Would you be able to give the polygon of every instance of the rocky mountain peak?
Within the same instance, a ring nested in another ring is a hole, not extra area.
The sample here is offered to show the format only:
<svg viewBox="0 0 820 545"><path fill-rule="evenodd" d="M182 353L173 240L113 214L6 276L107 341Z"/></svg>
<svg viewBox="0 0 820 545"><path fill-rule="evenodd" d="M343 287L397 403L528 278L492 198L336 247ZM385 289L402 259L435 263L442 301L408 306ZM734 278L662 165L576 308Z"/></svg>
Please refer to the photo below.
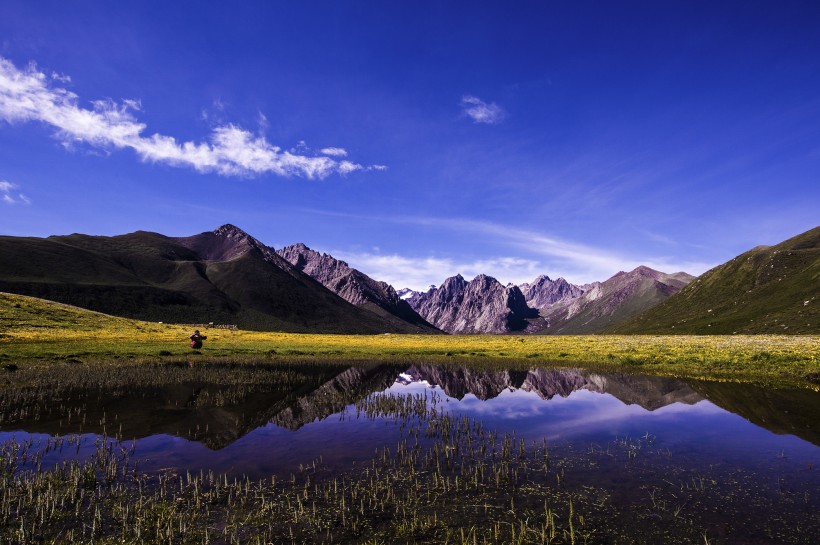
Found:
<svg viewBox="0 0 820 545"><path fill-rule="evenodd" d="M418 294L408 300L417 312L428 321L440 329L452 333L504 333L526 329L529 319L536 316L537 312L527 306L524 296L517 286L506 287L493 277L481 274L468 282L459 274L444 281L440 288L433 288L425 293Z"/></svg>
<svg viewBox="0 0 820 545"><path fill-rule="evenodd" d="M289 247L296 251L307 252L315 252L304 244L305 243L299 242L294 244Z"/></svg>
<svg viewBox="0 0 820 545"><path fill-rule="evenodd" d="M540 275L529 285L538 285L546 283L551 283L553 282L548 275Z"/></svg>
<svg viewBox="0 0 820 545"><path fill-rule="evenodd" d="M228 239L236 244L242 244L258 248L269 248L243 230L231 224L225 224L214 230L211 234L223 239Z"/></svg>
<svg viewBox="0 0 820 545"><path fill-rule="evenodd" d="M484 274L480 274L473 278L473 280L469 284L481 287L481 288L498 287L504 287L498 280L493 277Z"/></svg>
<svg viewBox="0 0 820 545"><path fill-rule="evenodd" d="M520 288L529 306L540 309L548 307L559 302L571 300L581 296L585 292L581 287L570 284L563 277L552 281L547 275L539 275L532 283L522 284Z"/></svg>
<svg viewBox="0 0 820 545"><path fill-rule="evenodd" d="M441 286L439 289L447 290L449 291L455 289L462 289L468 284L461 274L456 275L448 278L443 281Z"/></svg>
<svg viewBox="0 0 820 545"><path fill-rule="evenodd" d="M189 237L174 238L173 240L185 247L197 253L200 258L208 262L223 262L232 261L244 256L250 252L260 253L263 260L293 275L293 267L287 262L281 258L270 248L241 229L231 224L225 224L214 230Z"/></svg>
<svg viewBox="0 0 820 545"><path fill-rule="evenodd" d="M384 312L423 331L435 330L418 315L406 301L400 298L394 288L385 282L377 281L329 254L321 254L309 248L302 242L280 249L277 254L298 270L310 276L341 297L354 305L369 305L370 309L382 315Z"/></svg>
<svg viewBox="0 0 820 545"><path fill-rule="evenodd" d="M356 271L355 280L360 276L367 276L352 268L345 262L325 253L320 253L308 247L303 243L300 242L278 250L277 253L292 264L315 278L313 272L322 275L330 274L326 270L334 270L341 274L346 274L352 271Z"/></svg>
<svg viewBox="0 0 820 545"><path fill-rule="evenodd" d="M641 265L636 268L629 273L631 275L641 276L645 277L654 278L664 275L665 274L645 266Z"/></svg>
<svg viewBox="0 0 820 545"><path fill-rule="evenodd" d="M292 273L292 266L269 247L243 230L231 224L225 224L211 232L218 240L227 241L227 245L223 243L209 244L206 248L212 256L219 255L219 260L230 260L241 256L250 251L260 252L264 260L284 270ZM213 249L218 249L217 255L212 253Z"/></svg>
<svg viewBox="0 0 820 545"><path fill-rule="evenodd" d="M213 234L223 237L232 238L251 238L249 234L244 231L236 226L232 224L224 224L213 231Z"/></svg>

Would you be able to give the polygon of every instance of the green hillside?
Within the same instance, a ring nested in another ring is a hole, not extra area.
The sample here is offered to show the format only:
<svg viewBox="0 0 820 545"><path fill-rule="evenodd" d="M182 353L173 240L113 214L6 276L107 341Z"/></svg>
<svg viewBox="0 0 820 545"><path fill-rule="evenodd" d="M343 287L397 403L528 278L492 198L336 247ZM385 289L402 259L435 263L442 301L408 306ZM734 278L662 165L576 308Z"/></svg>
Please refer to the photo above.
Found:
<svg viewBox="0 0 820 545"><path fill-rule="evenodd" d="M682 290L656 306L633 318L610 328L607 333L678 334L783 333L788 334L817 334L820 330L820 226L772 247L757 247L705 273Z"/></svg>
<svg viewBox="0 0 820 545"><path fill-rule="evenodd" d="M31 297L0 292L0 338L6 338L8 333L13 331L17 336L40 336L55 331L88 332L96 334L103 330L114 329L126 329L141 326L157 331L168 329L158 324L147 323L112 316L64 304Z"/></svg>

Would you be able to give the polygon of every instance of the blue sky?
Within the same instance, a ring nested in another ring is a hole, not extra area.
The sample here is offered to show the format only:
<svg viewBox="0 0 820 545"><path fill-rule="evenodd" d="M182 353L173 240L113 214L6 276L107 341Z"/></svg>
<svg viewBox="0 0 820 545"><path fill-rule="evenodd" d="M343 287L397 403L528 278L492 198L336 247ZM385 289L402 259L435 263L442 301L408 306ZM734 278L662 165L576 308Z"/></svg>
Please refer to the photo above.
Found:
<svg viewBox="0 0 820 545"><path fill-rule="evenodd" d="M820 224L820 5L816 2L245 2L236 4L193 2L4 2L0 7L0 235L41 236L78 232L110 236L144 229L175 236L190 235L232 222L275 248L301 241L399 287L421 288L460 272L467 278L482 272L516 284L544 274L580 283L601 279L641 264L698 274L756 245L775 243Z"/></svg>

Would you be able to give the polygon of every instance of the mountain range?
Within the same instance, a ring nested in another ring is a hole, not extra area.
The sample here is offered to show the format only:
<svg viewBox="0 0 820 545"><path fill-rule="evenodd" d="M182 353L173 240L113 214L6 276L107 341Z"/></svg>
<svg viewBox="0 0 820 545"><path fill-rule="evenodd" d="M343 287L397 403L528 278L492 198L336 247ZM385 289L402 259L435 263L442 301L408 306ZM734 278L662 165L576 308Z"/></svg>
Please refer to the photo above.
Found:
<svg viewBox="0 0 820 545"><path fill-rule="evenodd" d="M668 274L642 266L628 272L620 272L605 281L576 286L561 278L553 280L543 274L530 283L506 286L483 273L468 281L458 274L423 292L399 289L372 278L328 254L321 254L300 243L276 251L231 224L189 237L171 237L144 231L110 237L77 234L44 238L0 236L0 291L39 297L119 316L165 322L234 324L243 329L337 333L502 333L578 334L599 333L817 333L820 274L820 226L773 247L757 247L696 278L682 272Z"/></svg>
<svg viewBox="0 0 820 545"><path fill-rule="evenodd" d="M52 300L115 315L154 321L185 323L213 322L237 325L243 329L347 333L418 332L419 328L409 323L388 319L368 309L351 304L299 270L271 249L235 226L225 225L216 230L189 237L175 238L143 231L114 237L91 236L78 234L44 238L0 237L0 290Z"/></svg>
<svg viewBox="0 0 820 545"><path fill-rule="evenodd" d="M468 282L460 274L445 280L440 287L415 295L407 300L412 307L428 321L440 329L449 333L473 334L478 333L503 333L525 330L529 325L529 319L537 317L538 311L529 307L523 294L517 286L504 286L497 279L484 275L479 275Z"/></svg>
<svg viewBox="0 0 820 545"><path fill-rule="evenodd" d="M504 286L494 278L480 274L469 282L459 275L446 279L440 287L412 294L407 300L420 315L440 329L449 333L509 333L574 334L597 333L657 304L685 286L693 277L685 273L666 274L646 267L639 267L630 272L620 272L608 280L582 286L572 285L562 278L553 280L542 274L531 283Z"/></svg>
<svg viewBox="0 0 820 545"><path fill-rule="evenodd" d="M584 294L588 288L571 284L562 277L552 281L547 275L541 275L535 279L532 283L524 283L519 286L529 306L540 309L548 307L556 303L577 298Z"/></svg>

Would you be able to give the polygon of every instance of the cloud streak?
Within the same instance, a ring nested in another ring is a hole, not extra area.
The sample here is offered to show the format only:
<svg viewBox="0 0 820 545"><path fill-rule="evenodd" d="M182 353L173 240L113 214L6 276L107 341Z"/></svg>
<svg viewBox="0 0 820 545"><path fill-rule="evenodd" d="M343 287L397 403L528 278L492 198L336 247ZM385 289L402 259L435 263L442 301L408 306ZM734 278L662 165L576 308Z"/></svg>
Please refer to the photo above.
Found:
<svg viewBox="0 0 820 545"><path fill-rule="evenodd" d="M395 254L385 255L379 253L331 251L330 254L349 263L353 267L358 269L375 279L387 282L398 289L407 287L417 290L426 290L431 284L440 285L445 278L459 274L469 279L481 274L486 274L500 280L502 283L511 282L518 284L531 281L541 273L539 261L510 257L502 257L468 261L464 261L452 258L430 257L414 257Z"/></svg>
<svg viewBox="0 0 820 545"><path fill-rule="evenodd" d="M504 110L495 103L486 103L477 97L470 95L466 95L462 97L460 104L463 112L472 119L475 123L490 124L497 124L503 121L506 115Z"/></svg>
<svg viewBox="0 0 820 545"><path fill-rule="evenodd" d="M334 173L343 175L358 171L384 169L382 165L366 166L347 160L327 156L312 156L293 152L271 144L264 137L232 124L224 124L215 128L207 141L177 141L174 137L160 134L145 134L147 126L135 117L141 106L138 101L124 100L118 103L112 100L99 100L91 102L91 108L81 107L79 96L55 84L71 80L64 77L49 77L32 64L21 70L5 58L0 57L0 118L9 123L40 122L57 129L56 136L64 145L85 144L101 148L132 149L143 161L192 168L199 172L216 173L221 175L246 177L269 174L287 177L296 176L311 179L322 179ZM338 151L343 148L326 148Z"/></svg>
<svg viewBox="0 0 820 545"><path fill-rule="evenodd" d="M549 269L567 277L571 281L580 283L606 279L621 270L628 271L642 265L665 272L672 273L682 271L697 275L711 268L713 264L686 261L682 262L665 257L651 256L631 256L619 254L593 246L577 243L546 235L539 232L482 221L458 219L426 218L403 218L404 222L441 227L464 232L478 234L517 247L522 251L547 258Z"/></svg>
<svg viewBox="0 0 820 545"><path fill-rule="evenodd" d="M20 204L31 205L31 200L23 194L16 191L15 190L19 189L19 186L5 180L0 180L0 201L9 205Z"/></svg>
<svg viewBox="0 0 820 545"><path fill-rule="evenodd" d="M621 254L597 247L566 240L539 232L490 222L466 219L401 216L361 216L309 209L305 211L321 214L369 220L375 223L391 223L420 226L480 236L483 240L519 250L513 257L495 257L479 260L460 260L454 257L404 256L398 254L386 255L371 253L346 253L344 259L374 278L387 281L396 287L426 288L429 284L440 284L443 279L459 273L468 278L480 273L491 275L503 283L512 282L517 284L530 281L540 274L565 277L569 282L582 283L605 280L620 271L628 271L642 265L668 273L684 271L698 276L716 264L682 260L661 256L638 256ZM343 252L330 252L335 256Z"/></svg>

